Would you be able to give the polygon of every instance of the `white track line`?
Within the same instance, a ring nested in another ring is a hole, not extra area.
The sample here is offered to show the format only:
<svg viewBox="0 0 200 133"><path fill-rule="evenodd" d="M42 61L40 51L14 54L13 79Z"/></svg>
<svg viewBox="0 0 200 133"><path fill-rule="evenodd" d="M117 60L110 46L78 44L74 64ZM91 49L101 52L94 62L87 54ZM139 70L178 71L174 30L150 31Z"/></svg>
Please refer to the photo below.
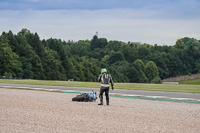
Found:
<svg viewBox="0 0 200 133"><path fill-rule="evenodd" d="M13 86L3 86L1 86L6 88L7 87L9 88L10 87L15 87Z"/></svg>
<svg viewBox="0 0 200 133"><path fill-rule="evenodd" d="M14 87L17 88L21 88L30 89L30 87Z"/></svg>
<svg viewBox="0 0 200 133"><path fill-rule="evenodd" d="M51 91L60 91L62 90L54 89L44 89L42 90Z"/></svg>
<svg viewBox="0 0 200 133"><path fill-rule="evenodd" d="M39 90L43 90L45 88L31 88L29 89Z"/></svg>

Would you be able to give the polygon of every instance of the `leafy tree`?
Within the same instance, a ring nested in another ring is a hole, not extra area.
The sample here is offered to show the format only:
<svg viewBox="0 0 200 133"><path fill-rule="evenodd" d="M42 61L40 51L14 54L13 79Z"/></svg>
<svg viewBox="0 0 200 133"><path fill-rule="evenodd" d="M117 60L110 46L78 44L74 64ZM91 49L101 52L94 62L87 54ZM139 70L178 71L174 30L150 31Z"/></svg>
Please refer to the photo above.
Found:
<svg viewBox="0 0 200 133"><path fill-rule="evenodd" d="M71 58L71 62L70 60L71 64L71 69L70 73L71 73L69 78L72 79L74 79L76 81L84 81L85 79L84 74L83 67L75 58Z"/></svg>
<svg viewBox="0 0 200 133"><path fill-rule="evenodd" d="M119 51L120 47L121 47L122 43L118 41L109 41L105 48L106 49L108 49L110 51L115 51L115 52Z"/></svg>
<svg viewBox="0 0 200 133"><path fill-rule="evenodd" d="M111 53L111 54L109 58L108 63L111 64L115 63L119 61L124 61L125 59L124 60L124 55L120 52L115 52Z"/></svg>
<svg viewBox="0 0 200 133"><path fill-rule="evenodd" d="M78 41L77 43L73 43L73 44L70 48L70 53L73 55L78 55L79 57L86 56L88 55L89 47L89 43L91 42L87 41Z"/></svg>
<svg viewBox="0 0 200 133"><path fill-rule="evenodd" d="M148 81L148 79L145 74L144 71L140 70L138 73L138 76L136 82L141 83L147 83Z"/></svg>
<svg viewBox="0 0 200 133"><path fill-rule="evenodd" d="M105 48L105 47L108 43L106 38L101 38L97 41L100 41L98 43L98 47L101 48Z"/></svg>
<svg viewBox="0 0 200 133"><path fill-rule="evenodd" d="M125 60L131 63L132 62L136 59L136 50L135 49L130 47L129 45L125 44L123 44L120 49L119 51L124 55Z"/></svg>
<svg viewBox="0 0 200 133"><path fill-rule="evenodd" d="M81 57L81 66L85 66L82 68L82 70L84 74L84 80L82 76L82 81L96 81L98 72L100 70L99 65L98 67L95 60L89 60L85 57Z"/></svg>
<svg viewBox="0 0 200 133"><path fill-rule="evenodd" d="M0 41L0 75L6 74L6 77L8 73L10 76L8 77L17 77L21 75L21 70L22 72L21 66L21 62L19 60L18 54L17 56L14 52L13 53L11 47L6 43L1 43Z"/></svg>
<svg viewBox="0 0 200 133"><path fill-rule="evenodd" d="M26 71L23 71L23 78L27 78L32 79L32 78L37 79L42 79L43 75L43 68L42 63L40 58L33 49L33 48L27 41L26 35L27 36L31 33L27 30L25 29L21 29L23 30L19 32L16 37L16 43L17 43L15 52L20 56L20 59L22 63L22 68Z"/></svg>
<svg viewBox="0 0 200 133"><path fill-rule="evenodd" d="M195 63L196 68L195 69L196 72L199 73L200 73L200 60L197 60Z"/></svg>
<svg viewBox="0 0 200 133"><path fill-rule="evenodd" d="M31 31L28 31L27 35L26 33L26 38L27 42L33 49L35 53L38 53L36 54L40 57L43 57L44 55L44 45L40 40L40 38L37 33L33 34L29 32Z"/></svg>
<svg viewBox="0 0 200 133"><path fill-rule="evenodd" d="M91 43L90 47L91 45L91 50L95 50L93 49L98 48L98 42L99 44L98 40L98 36L94 35L92 41L91 39Z"/></svg>
<svg viewBox="0 0 200 133"><path fill-rule="evenodd" d="M12 73L9 73L5 72L4 75L6 79L11 79L12 77Z"/></svg>
<svg viewBox="0 0 200 133"><path fill-rule="evenodd" d="M151 60L152 61L157 65L159 72L159 76L162 78L167 78L169 75L169 71L168 64L169 64L171 63L169 59L167 54L165 52L161 52L155 51L151 53L147 58L147 60Z"/></svg>
<svg viewBox="0 0 200 133"><path fill-rule="evenodd" d="M145 73L150 83L155 77L159 77L159 74L158 69L156 65L153 61L149 61L146 65L144 71L145 69Z"/></svg>
<svg viewBox="0 0 200 133"><path fill-rule="evenodd" d="M29 61L28 62L26 58L22 57L20 59L23 65L22 64L23 73L22 78L25 79L33 79L33 75L32 68L33 68L31 63Z"/></svg>
<svg viewBox="0 0 200 133"><path fill-rule="evenodd" d="M180 39L179 38L176 42L175 47L181 49L183 49L185 47L184 42Z"/></svg>
<svg viewBox="0 0 200 133"><path fill-rule="evenodd" d="M185 37L178 40L174 46L168 46L164 45L162 46L136 43L116 41L109 41L105 38L99 38L95 35L91 40L70 41L66 42L59 39L55 39L51 38L46 40L40 40L38 33L31 33L28 29L23 29L15 35L10 31L7 33L4 31L0 37L1 52L0 50L0 74L9 77L16 77L23 78L64 80L73 78L74 80L81 81L95 81L101 68L107 68L112 75L115 82L143 82L160 83L160 78L162 79L181 75L198 73L200 68L199 62L200 52L200 41L196 39Z"/></svg>
<svg viewBox="0 0 200 133"><path fill-rule="evenodd" d="M150 54L150 50L151 46L146 44L142 45L141 45L138 47L137 56L138 59L146 59L144 58Z"/></svg>
<svg viewBox="0 0 200 133"><path fill-rule="evenodd" d="M44 72L46 79L51 80L66 80L65 74L64 73L64 69L62 65L61 66L61 61L59 60L58 53L55 51L51 49L47 48L45 48L45 61L43 62Z"/></svg>
<svg viewBox="0 0 200 133"><path fill-rule="evenodd" d="M137 70L134 66L130 66L132 67L129 67L128 71L129 71L127 74L127 76L129 80L129 81L133 83L138 81L139 72Z"/></svg>
<svg viewBox="0 0 200 133"><path fill-rule="evenodd" d="M9 39L8 41L7 34L4 32L3 32L0 38L0 41L3 43L8 43Z"/></svg>
<svg viewBox="0 0 200 133"><path fill-rule="evenodd" d="M133 64L134 64L134 66L138 69L136 70L140 70L144 72L144 68L145 66L142 60L138 59L136 60L135 60Z"/></svg>
<svg viewBox="0 0 200 133"><path fill-rule="evenodd" d="M10 31L7 33L7 37L9 41L8 42L9 46L13 49L11 50L16 53L17 51L16 52L17 48L17 44L18 44L16 39L16 35L13 35L12 31Z"/></svg>
<svg viewBox="0 0 200 133"><path fill-rule="evenodd" d="M103 48L108 44L107 39L103 38L100 38L99 40L98 36L94 35L92 40L91 41L91 48L90 46L91 50L94 50L96 48Z"/></svg>
<svg viewBox="0 0 200 133"><path fill-rule="evenodd" d="M161 80L159 76L156 76L155 78L151 80L151 83L160 84L161 82Z"/></svg>
<svg viewBox="0 0 200 133"><path fill-rule="evenodd" d="M107 64L110 56L109 55L105 55L101 60L101 62L105 63L106 64Z"/></svg>
<svg viewBox="0 0 200 133"><path fill-rule="evenodd" d="M130 65L130 69L128 73L128 77L131 79L130 82L143 83L149 82L148 81L148 80L145 74L144 73L144 66L145 66L142 60L138 59L131 64Z"/></svg>

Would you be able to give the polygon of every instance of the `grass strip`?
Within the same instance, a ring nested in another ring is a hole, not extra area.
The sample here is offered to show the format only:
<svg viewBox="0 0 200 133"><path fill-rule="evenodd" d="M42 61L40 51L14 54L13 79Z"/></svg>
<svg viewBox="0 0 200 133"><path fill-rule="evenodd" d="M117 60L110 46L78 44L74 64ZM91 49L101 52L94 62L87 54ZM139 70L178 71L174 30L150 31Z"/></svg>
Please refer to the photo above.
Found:
<svg viewBox="0 0 200 133"><path fill-rule="evenodd" d="M181 81L178 83L182 84L195 85L200 85L200 79L192 79L194 80Z"/></svg>
<svg viewBox="0 0 200 133"><path fill-rule="evenodd" d="M134 90L138 90L153 91L157 91L174 92L193 93L200 93L200 85L189 85L181 84L177 85L161 84L154 84L130 83L115 83L114 85L115 89L119 89ZM98 88L100 87L100 83L96 82L87 82L69 81L62 81L44 80L22 80L4 79L0 79L0 83L20 84L39 85L59 86L78 87L94 88Z"/></svg>

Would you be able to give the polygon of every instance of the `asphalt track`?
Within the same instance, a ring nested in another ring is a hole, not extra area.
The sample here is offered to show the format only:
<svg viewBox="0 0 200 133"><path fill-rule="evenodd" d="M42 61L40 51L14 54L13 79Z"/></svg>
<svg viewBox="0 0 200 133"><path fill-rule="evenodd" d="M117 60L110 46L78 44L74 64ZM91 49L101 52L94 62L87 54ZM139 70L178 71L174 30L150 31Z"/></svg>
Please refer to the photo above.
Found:
<svg viewBox="0 0 200 133"><path fill-rule="evenodd" d="M163 99L180 100L191 101L195 101L200 103L200 94L194 93L188 93L170 92L151 91L133 90L129 90L117 89L113 89L115 90L110 90L110 95L119 97L121 96L125 98L129 97L144 98L150 98L150 100L155 99ZM76 87L58 86L54 86L38 85L34 85L18 84L14 84L0 83L0 87L5 88L19 88L40 90L55 91L59 91L67 93L74 92L90 92L93 90L98 93L99 92L99 88L92 88Z"/></svg>

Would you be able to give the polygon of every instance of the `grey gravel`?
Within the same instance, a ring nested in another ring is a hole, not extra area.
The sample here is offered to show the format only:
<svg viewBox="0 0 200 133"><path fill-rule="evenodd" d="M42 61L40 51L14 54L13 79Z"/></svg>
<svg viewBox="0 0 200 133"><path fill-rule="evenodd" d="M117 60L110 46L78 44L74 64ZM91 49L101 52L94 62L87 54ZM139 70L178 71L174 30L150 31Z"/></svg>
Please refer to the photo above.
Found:
<svg viewBox="0 0 200 133"><path fill-rule="evenodd" d="M110 106L105 105L105 100L103 106L99 106L97 105L99 101L95 102L72 102L71 99L78 94L57 93L40 91L10 89L9 89L0 89L0 133L72 133L76 132L81 133L99 132L120 133L181 133L200 133L200 104L179 103L158 101L140 100L116 98L110 97Z"/></svg>

